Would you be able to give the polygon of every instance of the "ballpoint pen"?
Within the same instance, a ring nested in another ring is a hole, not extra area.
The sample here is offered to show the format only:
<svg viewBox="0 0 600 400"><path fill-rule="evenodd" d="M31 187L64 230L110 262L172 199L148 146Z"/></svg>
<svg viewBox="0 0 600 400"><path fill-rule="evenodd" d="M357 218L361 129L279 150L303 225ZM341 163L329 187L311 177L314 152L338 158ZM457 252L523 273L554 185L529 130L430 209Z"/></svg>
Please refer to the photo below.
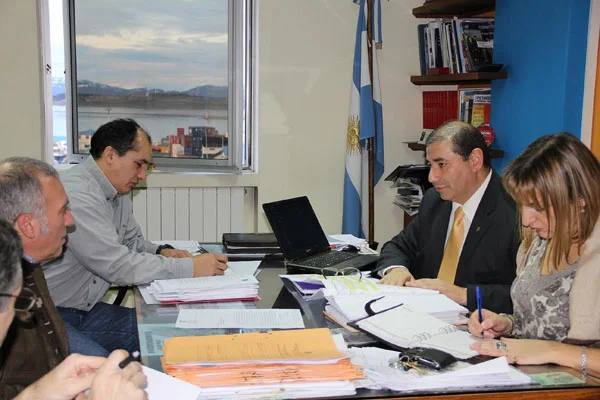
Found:
<svg viewBox="0 0 600 400"><path fill-rule="evenodd" d="M476 286L476 298L478 313L478 317L480 324L483 322L482 309L482 302L481 291L479 286ZM482 333L481 334L483 338L484 334L483 330L482 329Z"/></svg>
<svg viewBox="0 0 600 400"><path fill-rule="evenodd" d="M210 252L208 251L203 247L202 246L199 241L198 243L198 247L199 245L197 252L197 253L202 254L206 254Z"/></svg>
<svg viewBox="0 0 600 400"><path fill-rule="evenodd" d="M124 369L130 362L137 360L140 355L140 352L138 351L134 351L134 352L128 355L128 357L123 360L119 363L119 367L120 369Z"/></svg>

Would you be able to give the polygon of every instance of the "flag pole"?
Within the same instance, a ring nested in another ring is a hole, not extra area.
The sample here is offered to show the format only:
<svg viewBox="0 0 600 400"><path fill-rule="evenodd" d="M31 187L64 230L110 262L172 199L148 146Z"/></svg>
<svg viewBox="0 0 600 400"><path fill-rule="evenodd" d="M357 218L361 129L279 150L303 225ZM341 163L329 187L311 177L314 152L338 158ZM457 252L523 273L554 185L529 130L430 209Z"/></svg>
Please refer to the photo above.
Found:
<svg viewBox="0 0 600 400"><path fill-rule="evenodd" d="M373 249L377 248L378 244L374 239L374 150L373 148L374 138L367 138L368 164L368 179L369 183L368 202L369 217L368 236L369 247ZM367 39L369 74L371 82L373 82L373 50L372 46L373 30L373 0L367 0Z"/></svg>

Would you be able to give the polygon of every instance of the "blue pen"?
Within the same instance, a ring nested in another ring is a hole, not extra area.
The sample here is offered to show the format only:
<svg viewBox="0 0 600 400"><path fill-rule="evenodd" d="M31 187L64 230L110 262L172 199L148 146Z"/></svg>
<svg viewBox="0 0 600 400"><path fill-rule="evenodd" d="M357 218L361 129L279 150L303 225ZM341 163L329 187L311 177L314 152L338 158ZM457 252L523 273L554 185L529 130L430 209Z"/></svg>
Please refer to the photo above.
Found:
<svg viewBox="0 0 600 400"><path fill-rule="evenodd" d="M480 324L483 322L482 307L482 302L481 291L479 286L476 286L476 299L478 311L478 316ZM484 335L484 333L482 329L482 338Z"/></svg>

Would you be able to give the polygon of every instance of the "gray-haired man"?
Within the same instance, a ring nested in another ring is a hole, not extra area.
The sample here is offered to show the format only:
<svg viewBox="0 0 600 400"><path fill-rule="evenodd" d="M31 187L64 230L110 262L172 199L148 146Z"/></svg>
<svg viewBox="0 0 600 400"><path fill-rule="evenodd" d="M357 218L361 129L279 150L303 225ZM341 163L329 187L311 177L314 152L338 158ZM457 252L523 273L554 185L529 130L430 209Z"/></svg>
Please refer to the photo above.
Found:
<svg viewBox="0 0 600 400"><path fill-rule="evenodd" d="M95 355L108 355L107 351L76 330L70 328L68 336L63 322L50 296L40 263L60 256L67 238L67 227L73 224L73 219L68 206L68 199L55 169L43 162L31 158L15 157L0 162L0 218L5 220L15 228L22 242L23 250L23 287L38 299L31 307L30 319L24 321L16 319L8 332L1 354L0 365L0 392L3 397L12 398L27 385L32 383L58 365L68 355L68 340L76 343L70 350Z"/></svg>
<svg viewBox="0 0 600 400"><path fill-rule="evenodd" d="M122 369L119 364L126 356L125 351L119 350L110 355L109 359L74 354L68 357L51 371L24 389L15 399L19 400L49 398L62 399L79 397L84 391L89 390L90 398L113 399L120 398L135 399L147 398L143 390L147 382L139 363L134 362ZM22 313L34 308L38 299L29 288L23 287L23 278L21 260L23 255L20 238L8 222L0 219L0 345L2 345L16 312ZM3 385L0 389L2 398L12 398L18 393Z"/></svg>

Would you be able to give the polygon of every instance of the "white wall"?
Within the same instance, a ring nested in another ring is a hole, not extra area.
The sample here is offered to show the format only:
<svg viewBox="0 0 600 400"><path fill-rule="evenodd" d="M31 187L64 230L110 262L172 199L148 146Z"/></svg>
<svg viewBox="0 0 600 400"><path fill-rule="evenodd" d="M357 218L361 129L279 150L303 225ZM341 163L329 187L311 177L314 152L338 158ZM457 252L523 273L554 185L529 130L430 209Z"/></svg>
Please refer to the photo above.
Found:
<svg viewBox="0 0 600 400"><path fill-rule="evenodd" d="M0 99L0 159L10 156L19 155L42 158L42 124L41 55L39 41L39 28L37 10L38 5L36 0L1 0L0 5L0 85L2 92Z"/></svg>
<svg viewBox="0 0 600 400"><path fill-rule="evenodd" d="M582 111L581 139L589 148L592 140L592 130L594 111L594 99L596 80L596 75L598 48L600 25L600 0L592 0L590 6L590 15L588 33L586 61L584 92Z"/></svg>
<svg viewBox="0 0 600 400"><path fill-rule="evenodd" d="M258 66L259 70L258 159L259 174L228 177L154 174L149 177L147 186L256 186L258 190L258 231L264 231L268 228L260 203L306 194L310 199L326 232L340 232L346 127L358 6L349 0L258 0ZM36 10L29 0L2 0L0 7L0 31L2 35L1 87L7 88L0 104L0 122L3 147L0 151L2 157L19 154L41 157L41 114L38 40L35 31ZM422 4L423 0L382 0L384 45L378 54L384 113L385 157L385 176L398 165L422 161L422 154L411 151L401 142L418 138L422 116L420 89L409 82L409 75L419 72L416 25L420 21L412 17L412 8ZM380 181L375 190L376 240L383 243L400 230L403 222L402 212L391 202L395 194L387 182ZM12 135L18 128L22 135L16 141ZM16 29L22 29L17 42Z"/></svg>

